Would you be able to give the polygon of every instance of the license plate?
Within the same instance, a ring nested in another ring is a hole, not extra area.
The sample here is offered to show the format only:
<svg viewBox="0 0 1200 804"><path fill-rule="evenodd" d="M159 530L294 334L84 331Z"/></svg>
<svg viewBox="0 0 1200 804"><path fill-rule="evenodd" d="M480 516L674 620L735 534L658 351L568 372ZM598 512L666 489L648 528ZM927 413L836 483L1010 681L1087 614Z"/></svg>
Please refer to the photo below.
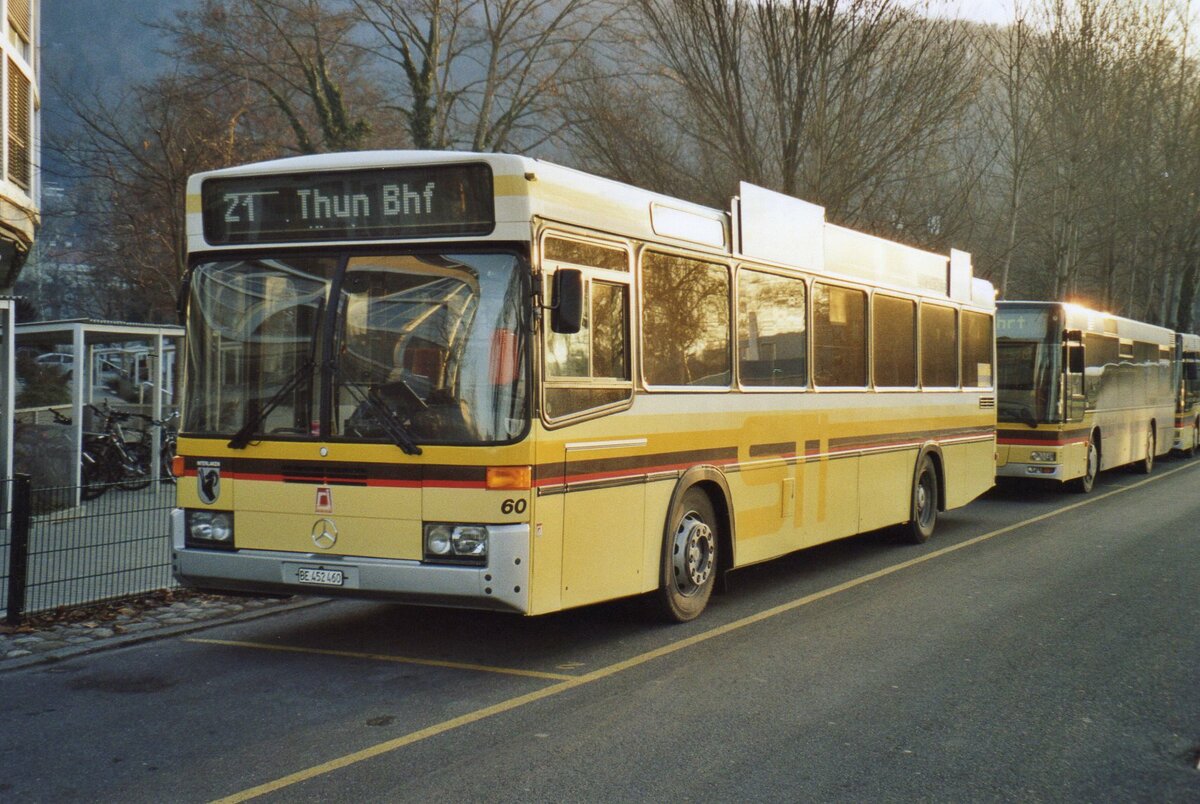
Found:
<svg viewBox="0 0 1200 804"><path fill-rule="evenodd" d="M297 571L297 579L299 583L329 586L342 586L346 580L343 571L300 567Z"/></svg>

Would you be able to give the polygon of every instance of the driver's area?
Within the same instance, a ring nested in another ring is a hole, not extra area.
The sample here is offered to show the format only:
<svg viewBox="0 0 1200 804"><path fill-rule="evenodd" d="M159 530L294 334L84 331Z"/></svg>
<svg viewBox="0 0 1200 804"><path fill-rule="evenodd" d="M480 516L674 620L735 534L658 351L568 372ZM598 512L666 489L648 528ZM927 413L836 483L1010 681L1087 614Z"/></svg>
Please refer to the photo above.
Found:
<svg viewBox="0 0 1200 804"><path fill-rule="evenodd" d="M334 361L335 434L355 439L401 442L471 442L477 435L460 388L464 349L478 303L478 283L470 271L441 257L407 255L353 258L349 263L342 287Z"/></svg>

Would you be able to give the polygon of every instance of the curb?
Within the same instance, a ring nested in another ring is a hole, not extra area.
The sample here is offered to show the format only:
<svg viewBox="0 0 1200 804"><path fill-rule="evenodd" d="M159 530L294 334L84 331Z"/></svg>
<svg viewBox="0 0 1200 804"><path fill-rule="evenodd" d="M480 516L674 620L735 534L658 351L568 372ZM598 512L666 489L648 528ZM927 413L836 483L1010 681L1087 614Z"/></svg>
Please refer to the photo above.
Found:
<svg viewBox="0 0 1200 804"><path fill-rule="evenodd" d="M331 602L331 598L314 597L301 599L269 608L238 612L225 618L214 618L186 624L170 625L150 631L116 635L110 638L85 644L74 645L11 659L0 659L0 674L10 671L35 665L53 663L69 659L179 635L224 625L249 621Z"/></svg>

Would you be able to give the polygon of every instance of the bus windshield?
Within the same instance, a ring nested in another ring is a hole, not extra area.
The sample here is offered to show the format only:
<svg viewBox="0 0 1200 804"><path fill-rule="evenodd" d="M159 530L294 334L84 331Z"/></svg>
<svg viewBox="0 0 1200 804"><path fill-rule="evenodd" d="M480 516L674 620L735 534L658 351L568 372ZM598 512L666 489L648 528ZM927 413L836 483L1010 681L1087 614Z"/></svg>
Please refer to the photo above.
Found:
<svg viewBox="0 0 1200 804"><path fill-rule="evenodd" d="M1059 421L1060 366L1061 346L1057 343L1042 341L1020 341L1002 338L997 341L998 377L998 416L1001 421L1016 421L1032 425Z"/></svg>
<svg viewBox="0 0 1200 804"><path fill-rule="evenodd" d="M274 436L394 443L409 453L419 453L419 444L483 444L509 441L524 433L528 422L525 271L519 257L506 251L475 253L398 253L372 256L264 258L205 262L196 265L191 279L184 430L190 435L231 436L231 447Z"/></svg>

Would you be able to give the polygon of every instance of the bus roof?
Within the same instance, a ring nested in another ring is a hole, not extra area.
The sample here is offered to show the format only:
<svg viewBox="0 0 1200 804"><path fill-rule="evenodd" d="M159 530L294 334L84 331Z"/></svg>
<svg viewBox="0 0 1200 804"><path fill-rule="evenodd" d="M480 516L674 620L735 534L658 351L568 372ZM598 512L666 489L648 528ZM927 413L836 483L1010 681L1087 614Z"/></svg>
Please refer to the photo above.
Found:
<svg viewBox="0 0 1200 804"><path fill-rule="evenodd" d="M1124 339L1157 343L1161 345L1173 344L1175 332L1167 328L1094 310L1070 302L1006 300L997 303L997 315L1003 315L1006 310L1039 308L1046 309L1059 309L1063 315L1064 329L1079 330L1085 333L1107 334Z"/></svg>
<svg viewBox="0 0 1200 804"><path fill-rule="evenodd" d="M196 174L189 179L187 195L188 250L195 252L246 246L213 245L204 239L202 185L208 180L439 165L487 164L492 173L495 201L495 227L485 239L515 242L528 241L533 235L532 220L540 219L722 256L750 258L778 265L897 288L915 294L952 299L990 308L995 304L991 283L973 277L969 253L954 251L950 255L936 254L825 222L823 207L743 183L728 213L535 158L509 154L397 150L308 155L248 164ZM406 243L481 238L406 237ZM303 245L297 240L282 245L289 248Z"/></svg>

